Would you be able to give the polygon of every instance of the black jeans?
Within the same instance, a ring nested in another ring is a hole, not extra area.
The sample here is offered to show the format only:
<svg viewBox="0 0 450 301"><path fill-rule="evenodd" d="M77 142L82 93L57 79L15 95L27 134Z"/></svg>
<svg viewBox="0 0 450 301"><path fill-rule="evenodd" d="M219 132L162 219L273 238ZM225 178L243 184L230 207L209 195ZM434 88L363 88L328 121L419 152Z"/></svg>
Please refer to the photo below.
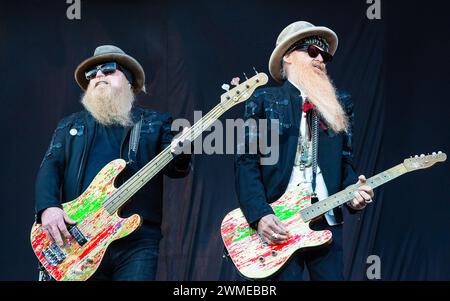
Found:
<svg viewBox="0 0 450 301"><path fill-rule="evenodd" d="M315 230L321 230L326 229L332 231L332 243L328 246L313 250L306 251L298 254L277 274L271 280L290 281L299 281L303 280L303 274L306 266L309 273L310 280L315 281L337 281L344 280L343 275L343 264L342 225L328 226L324 218L322 221L318 221L314 226L310 227Z"/></svg>
<svg viewBox="0 0 450 301"><path fill-rule="evenodd" d="M145 234L145 226L142 226L138 233L134 233L129 236L113 242L108 248L98 270L89 280L106 281L110 280L115 281L150 281L155 280L156 276L159 251L159 247L160 239L154 238Z"/></svg>

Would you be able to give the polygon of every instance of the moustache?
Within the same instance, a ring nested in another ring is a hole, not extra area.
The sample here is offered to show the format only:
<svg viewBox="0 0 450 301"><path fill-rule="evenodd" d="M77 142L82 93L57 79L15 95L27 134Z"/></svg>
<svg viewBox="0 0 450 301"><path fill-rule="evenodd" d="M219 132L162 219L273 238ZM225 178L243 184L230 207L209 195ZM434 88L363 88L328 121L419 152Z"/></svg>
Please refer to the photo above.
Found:
<svg viewBox="0 0 450 301"><path fill-rule="evenodd" d="M312 61L312 66L317 68L321 70L323 72L325 72L325 64L317 61Z"/></svg>

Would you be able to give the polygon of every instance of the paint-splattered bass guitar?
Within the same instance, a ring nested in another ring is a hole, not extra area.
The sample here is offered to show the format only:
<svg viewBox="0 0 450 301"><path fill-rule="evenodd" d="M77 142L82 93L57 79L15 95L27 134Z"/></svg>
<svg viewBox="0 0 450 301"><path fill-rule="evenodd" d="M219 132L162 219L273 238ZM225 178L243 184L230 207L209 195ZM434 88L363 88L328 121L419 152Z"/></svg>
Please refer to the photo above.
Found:
<svg viewBox="0 0 450 301"><path fill-rule="evenodd" d="M359 188L355 183L344 190L311 205L310 192L301 187L293 190L289 190L278 200L270 204L275 214L282 221L289 231L288 241L283 244L269 244L262 241L258 233L249 226L242 212L239 208L232 211L225 216L221 226L221 232L222 238L229 255L237 269L244 277L252 279L262 279L267 278L278 272L294 253L323 246L331 243L332 235L330 231L312 231L308 225L328 211L345 203L353 198L353 194ZM372 177L367 180L367 185L375 188L408 172L429 167L438 162L446 161L446 154L439 152L428 156L423 155L404 160L404 162L394 167Z"/></svg>
<svg viewBox="0 0 450 301"><path fill-rule="evenodd" d="M63 205L63 209L69 217L76 221L76 225L68 227L72 237L63 247L59 247L56 243L52 243L42 229L40 224L34 224L31 231L31 242L33 250L44 268L55 280L86 280L96 271L109 244L115 240L125 237L141 226L141 219L139 215L133 215L127 218L119 217L119 209L142 187L168 164L174 157L169 146L117 189L114 185L114 181L126 166L126 162L121 159L114 160L108 164L99 172L85 192L76 199ZM235 105L244 101L249 98L256 88L267 83L269 77L264 73L257 73L256 75L221 95L221 102L180 137L192 142L226 111Z"/></svg>

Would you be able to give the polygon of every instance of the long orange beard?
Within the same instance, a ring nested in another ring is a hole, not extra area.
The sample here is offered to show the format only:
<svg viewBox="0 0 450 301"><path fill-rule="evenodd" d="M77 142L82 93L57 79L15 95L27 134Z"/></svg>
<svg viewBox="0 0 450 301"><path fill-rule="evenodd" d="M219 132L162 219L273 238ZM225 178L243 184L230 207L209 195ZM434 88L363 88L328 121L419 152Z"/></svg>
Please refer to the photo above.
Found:
<svg viewBox="0 0 450 301"><path fill-rule="evenodd" d="M115 88L108 84L100 84L97 88L90 84L81 101L83 105L100 124L107 125L112 125L131 126L132 124L131 116L130 112L134 102L134 96L131 90L125 82L120 88Z"/></svg>
<svg viewBox="0 0 450 301"><path fill-rule="evenodd" d="M291 75L290 78L298 85L302 88L307 95L309 100L312 102L321 116L337 134L338 133L348 130L348 119L336 95L336 91L330 79L326 73L325 64L314 61L306 63L296 58L292 66L299 66L290 70ZM315 66L318 66L322 71L321 73Z"/></svg>

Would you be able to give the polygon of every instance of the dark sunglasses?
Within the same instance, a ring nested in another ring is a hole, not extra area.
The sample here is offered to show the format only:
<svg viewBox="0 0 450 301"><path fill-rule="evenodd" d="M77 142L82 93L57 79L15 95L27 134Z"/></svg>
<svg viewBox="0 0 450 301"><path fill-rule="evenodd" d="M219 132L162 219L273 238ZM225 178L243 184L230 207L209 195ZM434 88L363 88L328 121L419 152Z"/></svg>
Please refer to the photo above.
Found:
<svg viewBox="0 0 450 301"><path fill-rule="evenodd" d="M85 72L85 76L88 81L96 77L98 71L100 70L105 75L113 74L117 69L120 69L117 63L115 62L109 62L97 67L94 67L94 68L90 70Z"/></svg>
<svg viewBox="0 0 450 301"><path fill-rule="evenodd" d="M331 54L318 48L317 46L313 45L309 45L307 48L299 46L292 49L291 52L297 50L302 51L306 51L311 58L316 58L320 53L321 55L325 64L331 61L332 61L333 57Z"/></svg>

